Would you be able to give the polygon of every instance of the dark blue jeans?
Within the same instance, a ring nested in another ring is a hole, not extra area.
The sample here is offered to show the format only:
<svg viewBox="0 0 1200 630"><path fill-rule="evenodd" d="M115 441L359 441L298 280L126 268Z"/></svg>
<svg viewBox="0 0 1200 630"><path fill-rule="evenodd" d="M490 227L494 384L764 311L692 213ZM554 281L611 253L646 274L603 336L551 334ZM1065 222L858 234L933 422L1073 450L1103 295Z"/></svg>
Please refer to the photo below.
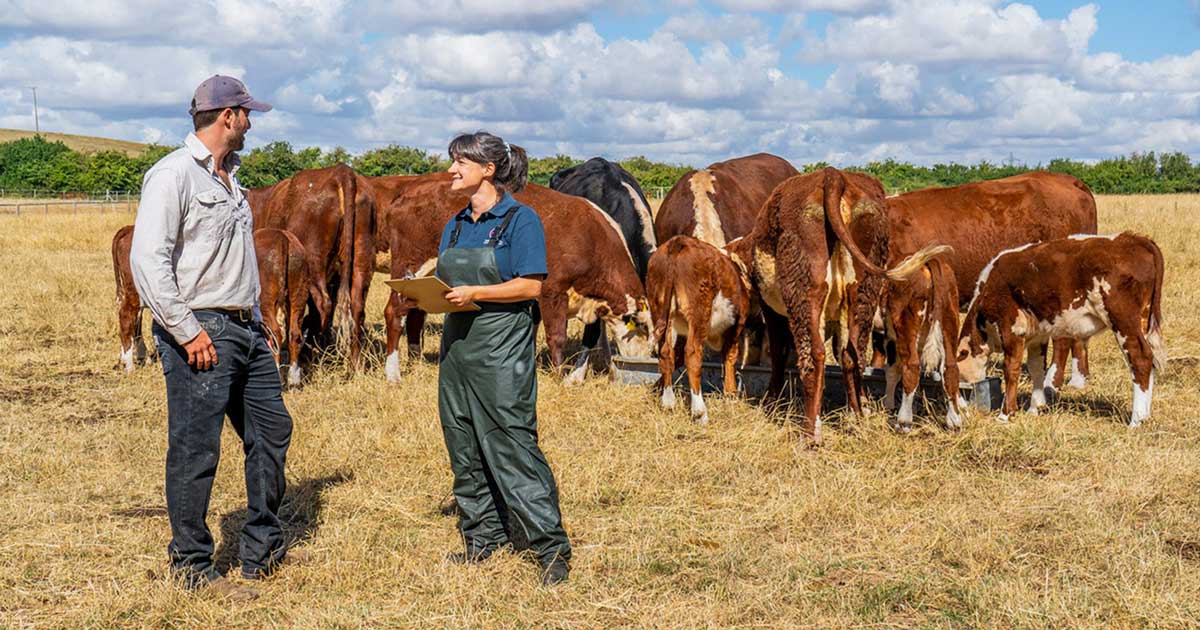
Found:
<svg viewBox="0 0 1200 630"><path fill-rule="evenodd" d="M212 486L218 465L221 433L226 414L243 443L249 516L242 531L239 550L243 575L249 577L268 573L284 558L286 547L278 512L285 490L284 466L292 431L292 420L282 400L279 372L260 325L242 321L222 311L196 310L195 315L212 340L217 356L217 365L203 372L188 365L186 350L157 324L152 327L166 382L168 410L168 442L165 490L172 537L168 550L173 572L189 586L199 586L219 577L213 565L214 542L206 521Z"/></svg>

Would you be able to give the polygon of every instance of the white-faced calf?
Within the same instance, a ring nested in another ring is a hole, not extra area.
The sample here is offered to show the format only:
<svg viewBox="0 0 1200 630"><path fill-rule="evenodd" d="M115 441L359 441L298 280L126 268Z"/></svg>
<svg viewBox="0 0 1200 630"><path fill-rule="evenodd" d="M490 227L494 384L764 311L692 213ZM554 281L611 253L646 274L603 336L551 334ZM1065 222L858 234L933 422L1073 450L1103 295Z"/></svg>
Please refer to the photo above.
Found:
<svg viewBox="0 0 1200 630"><path fill-rule="evenodd" d="M658 350L662 407L669 409L674 407L673 373L681 362L686 366L691 396L691 415L696 422L703 424L708 422L707 410L701 394L701 371L705 344L722 353L724 368L724 391L728 394L736 393L735 364L738 352L738 342L750 310L750 291L744 265L723 250L689 236L675 236L659 247L650 259L646 284L650 302L654 335Z"/></svg>
<svg viewBox="0 0 1200 630"><path fill-rule="evenodd" d="M1028 367L1033 389L1029 411L1034 414L1046 401L1045 353L1049 338L1087 339L1109 328L1113 331L1130 368L1133 382L1133 402L1129 425L1136 426L1149 417L1155 373L1164 370L1166 354L1160 330L1163 265L1162 253L1151 239L1128 232L1113 236L1075 236L1025 246L999 253L982 272L960 333L959 369L968 381L982 380L989 352L1004 352L1005 396L1001 419L1016 411L1017 384L1023 351L1028 350Z"/></svg>
<svg viewBox="0 0 1200 630"><path fill-rule="evenodd" d="M902 385L902 396L895 428L905 433L911 430L913 414L912 408L922 372L935 372L941 375L946 394L947 409L945 421L946 428L957 429L962 427L961 412L965 401L961 400L958 390L959 376L955 353L956 333L959 329L957 283L953 269L944 260L934 259L926 263L921 273L914 274L901 281L889 279L885 289L883 312L885 326L890 348L886 373L885 407L889 410L896 410L895 394L897 383Z"/></svg>

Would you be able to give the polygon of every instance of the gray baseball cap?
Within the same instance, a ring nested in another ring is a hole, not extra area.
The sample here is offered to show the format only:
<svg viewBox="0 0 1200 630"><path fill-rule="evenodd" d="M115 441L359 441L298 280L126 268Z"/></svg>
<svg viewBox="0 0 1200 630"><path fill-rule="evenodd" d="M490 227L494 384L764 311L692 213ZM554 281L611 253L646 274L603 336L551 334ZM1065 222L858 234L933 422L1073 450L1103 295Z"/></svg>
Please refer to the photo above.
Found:
<svg viewBox="0 0 1200 630"><path fill-rule="evenodd" d="M272 105L253 99L243 82L236 78L223 75L214 75L201 83L195 90L189 114L194 116L196 112L236 107L240 107L261 112L266 112L272 110Z"/></svg>

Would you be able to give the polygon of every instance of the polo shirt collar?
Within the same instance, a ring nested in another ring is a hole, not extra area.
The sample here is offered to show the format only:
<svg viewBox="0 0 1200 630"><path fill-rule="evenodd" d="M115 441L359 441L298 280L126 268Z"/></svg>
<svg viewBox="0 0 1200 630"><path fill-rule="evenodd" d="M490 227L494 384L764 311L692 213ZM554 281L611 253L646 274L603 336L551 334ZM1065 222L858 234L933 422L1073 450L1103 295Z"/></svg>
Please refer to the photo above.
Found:
<svg viewBox="0 0 1200 630"><path fill-rule="evenodd" d="M194 132L190 132L185 139L184 143L189 152L195 160L205 166L210 173L215 172L213 161L213 155L206 145L196 136ZM240 157L234 152L230 152L226 158L226 165L231 174L236 173L240 166Z"/></svg>
<svg viewBox="0 0 1200 630"><path fill-rule="evenodd" d="M480 220L491 217L502 217L515 208L518 204L509 192L505 192L498 201L492 208L480 215ZM456 216L460 219L469 219L471 215L471 208L469 204Z"/></svg>

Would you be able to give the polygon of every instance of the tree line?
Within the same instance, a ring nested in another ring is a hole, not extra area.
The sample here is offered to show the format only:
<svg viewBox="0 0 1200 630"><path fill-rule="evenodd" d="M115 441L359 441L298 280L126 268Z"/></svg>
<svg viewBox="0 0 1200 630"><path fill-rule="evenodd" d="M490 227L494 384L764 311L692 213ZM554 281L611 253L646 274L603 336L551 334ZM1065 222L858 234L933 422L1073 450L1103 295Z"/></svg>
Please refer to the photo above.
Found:
<svg viewBox="0 0 1200 630"><path fill-rule="evenodd" d="M994 179L1039 169L1079 176L1096 194L1122 194L1200 192L1200 163L1193 163L1188 154L1145 152L1091 162L1056 158L1045 165L995 164L985 161L973 165L953 164L916 165L891 159L848 168L871 174L880 180L890 193ZM63 143L34 136L0 144L0 189L98 193L111 190L139 191L144 172L175 147L152 145L135 157L114 151L84 153L72 150ZM238 177L244 186L253 187L273 184L301 170L346 163L363 175L422 174L444 170L450 165L445 157L406 146L390 145L354 155L340 147L327 151L314 147L296 149L288 142L276 141L244 153ZM692 166L655 162L639 155L619 161L649 193L670 188ZM563 154L551 157L531 158L529 166L529 180L545 186L556 171L583 161ZM825 162L801 166L800 171L809 172L826 166Z"/></svg>

